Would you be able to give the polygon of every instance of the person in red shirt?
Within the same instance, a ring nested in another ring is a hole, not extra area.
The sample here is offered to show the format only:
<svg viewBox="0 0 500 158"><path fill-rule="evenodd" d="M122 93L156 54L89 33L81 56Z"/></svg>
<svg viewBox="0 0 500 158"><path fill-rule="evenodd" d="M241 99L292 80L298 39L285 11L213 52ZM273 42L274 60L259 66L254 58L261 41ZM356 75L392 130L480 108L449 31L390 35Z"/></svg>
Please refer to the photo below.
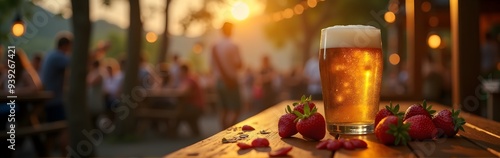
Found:
<svg viewBox="0 0 500 158"><path fill-rule="evenodd" d="M198 83L196 78L191 74L188 65L181 65L180 68L180 74L179 72L180 81L179 85L173 89L165 89L161 91L164 93L169 93L173 95L178 96L178 103L182 109L182 113L179 119L175 120L173 124L171 129L177 129L177 128L181 121L187 122L191 130L193 135L198 136L200 135L199 123L199 119L203 113L205 107L203 93L202 89Z"/></svg>

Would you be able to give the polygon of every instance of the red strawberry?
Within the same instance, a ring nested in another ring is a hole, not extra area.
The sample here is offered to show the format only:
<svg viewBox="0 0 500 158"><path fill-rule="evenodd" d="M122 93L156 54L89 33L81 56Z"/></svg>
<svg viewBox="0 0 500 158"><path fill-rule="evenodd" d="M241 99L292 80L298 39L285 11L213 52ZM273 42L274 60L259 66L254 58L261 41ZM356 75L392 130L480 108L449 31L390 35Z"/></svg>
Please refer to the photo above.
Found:
<svg viewBox="0 0 500 158"><path fill-rule="evenodd" d="M443 136L452 137L456 135L457 134L459 129L463 131L465 129L461 126L465 124L465 120L463 118L459 117L460 110L454 111L454 109L452 109L451 113L450 111L446 109L439 112L433 117L432 121L437 129L439 129L443 130L444 135L440 135Z"/></svg>
<svg viewBox="0 0 500 158"><path fill-rule="evenodd" d="M251 126L247 125L243 125L245 126L242 126L242 130L245 131L251 131L256 130Z"/></svg>
<svg viewBox="0 0 500 158"><path fill-rule="evenodd" d="M241 150L246 149L253 148L253 146L245 143L237 143L237 145Z"/></svg>
<svg viewBox="0 0 500 158"><path fill-rule="evenodd" d="M408 129L410 125L408 124L403 124L403 121L401 117L393 116L387 116L387 117L381 120L379 124L375 129L375 133L378 140L382 143L388 145L398 145L401 143L405 145L406 145L406 142L410 140Z"/></svg>
<svg viewBox="0 0 500 158"><path fill-rule="evenodd" d="M269 156L272 157L280 157L288 155L288 151L289 152L294 148L291 146L287 147L284 147L277 150L276 150L269 152Z"/></svg>
<svg viewBox="0 0 500 158"><path fill-rule="evenodd" d="M353 138L354 139L350 139L350 141L354 146L356 148L367 148L367 143L364 141L359 139Z"/></svg>
<svg viewBox="0 0 500 158"><path fill-rule="evenodd" d="M422 104L423 105L418 104L414 104L409 107L406 111L404 117L404 121L413 116L418 115L424 115L428 117L429 118L437 111L433 110L432 109L432 105L427 106L425 99Z"/></svg>
<svg viewBox="0 0 500 158"><path fill-rule="evenodd" d="M297 111L293 111L297 116L298 121L296 127L298 132L306 139L310 139L318 141L324 138L326 131L326 125L324 117L319 113L317 113L317 108L313 108L311 112L309 109L309 106L306 104L304 108L304 112L303 114Z"/></svg>
<svg viewBox="0 0 500 158"><path fill-rule="evenodd" d="M389 105L386 105L384 109L380 109L378 113L376 115L374 125L376 127L380 121L384 118L388 116L401 116L404 114L400 112L399 111L399 104L397 104L394 108L391 101L390 103L390 107Z"/></svg>
<svg viewBox="0 0 500 158"><path fill-rule="evenodd" d="M294 108L293 110L296 111L298 111L303 114L304 112L304 107L305 105L309 105L310 110L312 110L315 106L316 105L312 102L311 101L312 97L311 96L307 97L304 94L301 98L301 101L299 103L295 103L293 104Z"/></svg>
<svg viewBox="0 0 500 158"><path fill-rule="evenodd" d="M252 144L253 147L268 147L269 145L269 141L265 138L257 138L253 140L251 144Z"/></svg>
<svg viewBox="0 0 500 158"><path fill-rule="evenodd" d="M327 145L327 149L333 151L339 150L340 149L344 146L344 142L343 142L339 140L331 140L333 141L329 141L329 143Z"/></svg>
<svg viewBox="0 0 500 158"><path fill-rule="evenodd" d="M405 124L410 124L408 132L411 138L417 140L431 139L436 135L437 131L431 119L425 115L417 115L411 117L404 121Z"/></svg>
<svg viewBox="0 0 500 158"><path fill-rule="evenodd" d="M278 123L278 130L280 137L284 138L293 136L294 135L298 132L296 128L296 124L295 120L297 117L292 111L290 107L291 106L287 106L287 109L285 110L287 113L281 116Z"/></svg>
<svg viewBox="0 0 500 158"><path fill-rule="evenodd" d="M316 145L316 149L326 149L328 144L334 140L328 139L323 141L322 141Z"/></svg>

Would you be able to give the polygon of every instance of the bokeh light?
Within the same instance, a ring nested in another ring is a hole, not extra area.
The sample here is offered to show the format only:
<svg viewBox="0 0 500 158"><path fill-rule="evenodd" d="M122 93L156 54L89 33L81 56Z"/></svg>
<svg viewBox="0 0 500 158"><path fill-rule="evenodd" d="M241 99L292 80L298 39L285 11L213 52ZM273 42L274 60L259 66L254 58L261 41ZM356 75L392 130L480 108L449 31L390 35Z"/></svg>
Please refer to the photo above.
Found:
<svg viewBox="0 0 500 158"><path fill-rule="evenodd" d="M237 2L235 2L232 7L231 12L234 18L238 20L242 20L246 19L249 15L250 9L249 11L249 7L246 3L239 1Z"/></svg>
<svg viewBox="0 0 500 158"><path fill-rule="evenodd" d="M430 26L433 27L437 27L439 24L439 18L435 16L431 16L429 19L429 21L428 21Z"/></svg>
<svg viewBox="0 0 500 158"><path fill-rule="evenodd" d="M427 1L426 1L422 3L421 6L421 10L424 12L429 12L430 11L432 7L431 8L431 3Z"/></svg>
<svg viewBox="0 0 500 158"><path fill-rule="evenodd" d="M429 47L434 49L438 48L441 44L441 39L439 35L433 34L431 35L430 35L428 39L428 43Z"/></svg>
<svg viewBox="0 0 500 158"><path fill-rule="evenodd" d="M146 35L146 41L150 43L152 43L156 42L158 38L156 33L152 32L148 32Z"/></svg>
<svg viewBox="0 0 500 158"><path fill-rule="evenodd" d="M283 17L287 19L293 17L294 12L293 11L292 9L288 8L287 9L283 11Z"/></svg>
<svg viewBox="0 0 500 158"><path fill-rule="evenodd" d="M387 23L394 23L396 19L396 17L394 13L390 11L389 11L384 14L384 18Z"/></svg>
<svg viewBox="0 0 500 158"><path fill-rule="evenodd" d="M273 16L274 17L272 17L275 22L278 21L282 20L282 16L281 13L274 13Z"/></svg>
<svg viewBox="0 0 500 158"><path fill-rule="evenodd" d="M396 65L399 64L400 60L400 56L398 54L394 53L389 56L389 61L392 65Z"/></svg>
<svg viewBox="0 0 500 158"><path fill-rule="evenodd" d="M317 0L307 0L307 3L310 8L313 8L317 6Z"/></svg>
<svg viewBox="0 0 500 158"><path fill-rule="evenodd" d="M294 8L294 10L295 14L299 15L303 13L304 9L304 8L301 4L297 4Z"/></svg>
<svg viewBox="0 0 500 158"><path fill-rule="evenodd" d="M13 35L17 37L18 37L22 36L25 32L25 27L23 23L21 22L17 22L13 24L12 29L12 31L11 29Z"/></svg>

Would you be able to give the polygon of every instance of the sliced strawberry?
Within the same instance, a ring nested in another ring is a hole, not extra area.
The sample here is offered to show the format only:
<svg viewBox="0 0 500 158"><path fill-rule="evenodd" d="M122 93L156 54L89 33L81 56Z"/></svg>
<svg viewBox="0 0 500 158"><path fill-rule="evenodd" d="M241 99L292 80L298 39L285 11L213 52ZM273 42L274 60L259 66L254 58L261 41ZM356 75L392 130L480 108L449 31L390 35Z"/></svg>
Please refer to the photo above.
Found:
<svg viewBox="0 0 500 158"><path fill-rule="evenodd" d="M334 140L328 139L324 141L322 141L316 145L316 149L327 149L327 145Z"/></svg>
<svg viewBox="0 0 500 158"><path fill-rule="evenodd" d="M251 131L256 130L251 126L247 125L243 125L245 126L242 126L242 130L245 131Z"/></svg>
<svg viewBox="0 0 500 158"><path fill-rule="evenodd" d="M335 151L341 149L343 146L343 142L339 140L332 140L334 141L329 141L329 143L327 145L327 149L333 151Z"/></svg>
<svg viewBox="0 0 500 158"><path fill-rule="evenodd" d="M288 155L288 153L294 148L291 146L287 147L284 147L277 150L276 150L269 152L269 156L274 157L279 157Z"/></svg>
<svg viewBox="0 0 500 158"><path fill-rule="evenodd" d="M252 146L255 147L268 147L270 143L269 142L266 138L257 138L252 141Z"/></svg>
<svg viewBox="0 0 500 158"><path fill-rule="evenodd" d="M355 148L367 148L367 143L365 141L358 139L354 138L349 140Z"/></svg>
<svg viewBox="0 0 500 158"><path fill-rule="evenodd" d="M237 142L237 146L242 150L245 149L253 148L253 146L245 143L240 143L242 142L238 143Z"/></svg>
<svg viewBox="0 0 500 158"><path fill-rule="evenodd" d="M343 147L348 150L352 150L356 148L351 142L352 141L346 141L343 143Z"/></svg>

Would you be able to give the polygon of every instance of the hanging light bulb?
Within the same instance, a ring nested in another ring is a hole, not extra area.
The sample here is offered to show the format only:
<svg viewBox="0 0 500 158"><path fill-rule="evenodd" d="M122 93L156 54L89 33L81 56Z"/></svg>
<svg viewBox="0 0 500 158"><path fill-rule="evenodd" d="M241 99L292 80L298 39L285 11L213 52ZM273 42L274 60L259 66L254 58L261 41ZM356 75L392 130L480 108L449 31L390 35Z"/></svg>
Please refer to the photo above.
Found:
<svg viewBox="0 0 500 158"><path fill-rule="evenodd" d="M23 20L22 22L21 14L19 13L17 13L14 19L13 24L11 28L11 31L14 36L18 37L22 36L25 32L25 26Z"/></svg>

